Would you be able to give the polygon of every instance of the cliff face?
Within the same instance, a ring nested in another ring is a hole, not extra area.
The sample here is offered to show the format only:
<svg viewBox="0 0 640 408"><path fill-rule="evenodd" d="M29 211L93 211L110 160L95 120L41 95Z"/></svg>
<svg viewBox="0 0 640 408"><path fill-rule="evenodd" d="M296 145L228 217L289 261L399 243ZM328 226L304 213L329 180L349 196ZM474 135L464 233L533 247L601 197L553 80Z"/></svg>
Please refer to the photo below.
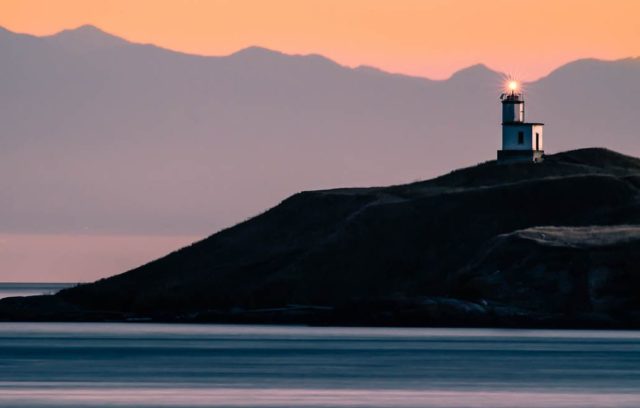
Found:
<svg viewBox="0 0 640 408"><path fill-rule="evenodd" d="M495 301L548 314L580 315L606 319L637 320L640 316L640 271L638 267L640 260L640 226L592 226L588 227L534 227L498 236L490 242L478 257L457 274L457 289L462 297L473 298L489 298Z"/></svg>
<svg viewBox="0 0 640 408"><path fill-rule="evenodd" d="M31 298L0 301L0 316L9 319L76 319L125 318L133 315L169 320L243 321L372 324L551 326L632 326L640 324L640 283L637 266L640 259L640 185L640 160L602 149L586 149L549 156L544 163L498 165L493 161L424 182L380 188L343 189L307 192L294 195L263 214L127 273L60 292L49 300L38 297L38 304L52 303L47 317Z"/></svg>

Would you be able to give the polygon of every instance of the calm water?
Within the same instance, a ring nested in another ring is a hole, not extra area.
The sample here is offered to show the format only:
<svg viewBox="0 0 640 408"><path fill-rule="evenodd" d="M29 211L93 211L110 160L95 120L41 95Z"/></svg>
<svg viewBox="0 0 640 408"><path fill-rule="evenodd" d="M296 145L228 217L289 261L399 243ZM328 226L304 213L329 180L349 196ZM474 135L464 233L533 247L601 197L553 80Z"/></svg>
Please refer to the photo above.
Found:
<svg viewBox="0 0 640 408"><path fill-rule="evenodd" d="M119 406L124 407L511 407L640 407L640 332L413 329L325 328L254 326L125 324L0 324L0 407Z"/></svg>
<svg viewBox="0 0 640 408"><path fill-rule="evenodd" d="M37 295L44 294L51 294L65 288L74 285L69 283L0 283L0 299L8 297Z"/></svg>

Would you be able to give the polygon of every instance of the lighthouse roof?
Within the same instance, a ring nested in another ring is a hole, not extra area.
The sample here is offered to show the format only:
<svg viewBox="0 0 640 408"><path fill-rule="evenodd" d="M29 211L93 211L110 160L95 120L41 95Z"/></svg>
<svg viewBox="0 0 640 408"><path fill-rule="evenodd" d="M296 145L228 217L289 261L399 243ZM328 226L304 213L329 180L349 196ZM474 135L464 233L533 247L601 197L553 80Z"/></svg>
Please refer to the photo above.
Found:
<svg viewBox="0 0 640 408"><path fill-rule="evenodd" d="M524 102L523 95L520 93L503 93L500 98L503 104L504 103L520 103Z"/></svg>

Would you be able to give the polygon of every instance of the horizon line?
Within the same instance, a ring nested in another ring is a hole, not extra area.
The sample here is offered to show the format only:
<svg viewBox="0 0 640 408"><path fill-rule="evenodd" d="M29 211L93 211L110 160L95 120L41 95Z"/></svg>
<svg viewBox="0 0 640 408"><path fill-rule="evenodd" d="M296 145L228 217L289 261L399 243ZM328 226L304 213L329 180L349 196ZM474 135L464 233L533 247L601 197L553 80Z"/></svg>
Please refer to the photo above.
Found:
<svg viewBox="0 0 640 408"><path fill-rule="evenodd" d="M228 58L251 49L258 49L277 54L290 57L321 57L341 67L353 70L362 69L372 69L390 75L426 80L434 82L444 82L450 80L459 73L475 67L480 66L503 77L512 77L510 73L490 67L486 62L479 62L458 68L445 78L433 78L426 76L422 76L409 73L392 71L371 65L367 64L350 65L339 62L329 56L314 52L302 54L298 53L291 53L254 44L246 46L227 54L203 54L179 50L154 43L148 43L138 42L117 34L108 31L94 24L86 23L74 27L61 29L49 34L39 35L33 33L14 31L1 24L0 29L4 30L15 35L20 35L43 39L55 37L66 32L75 32L85 28L89 28L98 31L104 35L112 37L128 43L132 45L150 46L167 51L188 56L208 58ZM524 80L518 79L523 83L530 83L538 81L549 76L558 70L568 65L582 61L615 62L640 59L640 55L628 55L630 56L613 59L607 59L587 56L567 61L555 67L548 72L533 79Z"/></svg>

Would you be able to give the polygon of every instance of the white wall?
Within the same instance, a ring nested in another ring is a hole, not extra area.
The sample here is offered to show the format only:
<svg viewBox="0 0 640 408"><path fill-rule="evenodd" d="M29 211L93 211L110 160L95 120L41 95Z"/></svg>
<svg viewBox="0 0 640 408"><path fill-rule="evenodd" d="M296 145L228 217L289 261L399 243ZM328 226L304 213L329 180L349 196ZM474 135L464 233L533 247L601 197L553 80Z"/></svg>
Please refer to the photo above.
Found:
<svg viewBox="0 0 640 408"><path fill-rule="evenodd" d="M540 140L538 150L544 150L543 137L543 125L520 124L522 125L502 125L502 137L503 141L502 146L502 150L535 150L535 136L537 132L540 136ZM519 132L523 132L524 136L523 144L518 144L518 136Z"/></svg>
<svg viewBox="0 0 640 408"><path fill-rule="evenodd" d="M502 122L524 122L524 103L508 103L502 102Z"/></svg>
<svg viewBox="0 0 640 408"><path fill-rule="evenodd" d="M538 150L544 150L543 125L534 125L532 131L533 138L534 142L534 149L535 147L535 136L537 132L539 135L539 143L537 151Z"/></svg>
<svg viewBox="0 0 640 408"><path fill-rule="evenodd" d="M503 125L503 139L502 150L533 150L532 141L532 129L531 125L526 125ZM523 144L518 144L518 136L519 132L523 132L524 136Z"/></svg>

